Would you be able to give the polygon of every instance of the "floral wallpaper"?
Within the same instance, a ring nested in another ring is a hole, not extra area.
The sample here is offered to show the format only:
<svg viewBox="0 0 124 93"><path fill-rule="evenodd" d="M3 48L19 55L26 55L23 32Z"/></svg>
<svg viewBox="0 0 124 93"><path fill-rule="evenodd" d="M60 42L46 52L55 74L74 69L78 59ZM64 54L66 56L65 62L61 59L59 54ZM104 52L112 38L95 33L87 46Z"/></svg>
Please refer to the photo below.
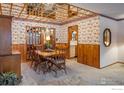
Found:
<svg viewBox="0 0 124 93"><path fill-rule="evenodd" d="M99 22L99 18L98 17L94 17L94 18L87 19L82 21L81 24L82 25L79 25L78 42L81 44L99 44L100 29Z"/></svg>
<svg viewBox="0 0 124 93"><path fill-rule="evenodd" d="M95 16L97 17L87 18L89 19L83 19L79 21L74 22L67 24L63 25L63 31L66 31L67 33L68 34L68 28L69 26L78 25L78 43L81 44L99 44L100 29L99 16ZM68 39L68 35L67 36Z"/></svg>
<svg viewBox="0 0 124 93"><path fill-rule="evenodd" d="M12 24L12 44L25 44L26 42L26 26L37 26L49 28L55 28L56 30L56 34L58 30L59 31L58 29L61 27L59 25L55 25L42 23L31 22L18 20L13 19ZM56 39L58 36L60 35L56 35Z"/></svg>
<svg viewBox="0 0 124 93"><path fill-rule="evenodd" d="M78 43L81 44L99 44L100 29L99 24L99 16L95 16L97 17L87 18L89 19L83 19L79 21L74 22L63 25L56 25L52 24L40 23L32 22L17 20L13 19L12 24L12 44L25 44L26 42L26 26L37 26L49 28L56 28L56 39L57 39L56 43L67 43L68 41L68 28L69 26L78 25Z"/></svg>

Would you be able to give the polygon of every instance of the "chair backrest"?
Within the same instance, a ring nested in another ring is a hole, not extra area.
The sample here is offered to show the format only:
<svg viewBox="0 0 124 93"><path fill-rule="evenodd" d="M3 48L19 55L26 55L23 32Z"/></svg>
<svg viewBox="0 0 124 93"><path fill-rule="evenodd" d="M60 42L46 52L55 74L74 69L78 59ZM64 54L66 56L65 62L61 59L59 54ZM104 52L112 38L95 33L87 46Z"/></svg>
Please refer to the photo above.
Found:
<svg viewBox="0 0 124 93"><path fill-rule="evenodd" d="M63 49L56 49L56 54L55 52L54 58L59 60L60 59L66 60L65 59L65 50Z"/></svg>
<svg viewBox="0 0 124 93"><path fill-rule="evenodd" d="M36 61L39 60L39 56L35 51L37 50L35 46L31 46L30 51L30 56L32 61Z"/></svg>

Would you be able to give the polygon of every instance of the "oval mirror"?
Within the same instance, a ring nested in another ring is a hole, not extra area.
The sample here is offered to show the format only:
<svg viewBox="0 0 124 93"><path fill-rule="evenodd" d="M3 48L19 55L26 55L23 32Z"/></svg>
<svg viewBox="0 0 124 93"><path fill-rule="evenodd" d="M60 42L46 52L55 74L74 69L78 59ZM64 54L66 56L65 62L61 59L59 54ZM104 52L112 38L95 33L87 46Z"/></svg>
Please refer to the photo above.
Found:
<svg viewBox="0 0 124 93"><path fill-rule="evenodd" d="M103 42L106 47L110 46L111 42L111 32L109 28L107 28L104 30L103 37Z"/></svg>

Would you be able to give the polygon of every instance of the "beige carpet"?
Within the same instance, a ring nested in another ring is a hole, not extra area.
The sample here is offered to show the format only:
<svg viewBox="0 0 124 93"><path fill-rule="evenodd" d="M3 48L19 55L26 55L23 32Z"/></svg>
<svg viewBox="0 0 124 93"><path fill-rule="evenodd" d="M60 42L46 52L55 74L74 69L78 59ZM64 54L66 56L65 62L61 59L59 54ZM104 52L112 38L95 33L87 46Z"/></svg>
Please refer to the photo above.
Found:
<svg viewBox="0 0 124 93"><path fill-rule="evenodd" d="M76 60L67 60L67 74L66 74L62 71L58 71L58 77L55 77L55 73L54 72L50 72L44 75L43 73L37 73L32 69L31 69L27 63L22 63L22 72L23 78L21 83L19 84L22 85L124 85L124 64L118 63L108 67L102 69L98 69L81 64L77 63Z"/></svg>

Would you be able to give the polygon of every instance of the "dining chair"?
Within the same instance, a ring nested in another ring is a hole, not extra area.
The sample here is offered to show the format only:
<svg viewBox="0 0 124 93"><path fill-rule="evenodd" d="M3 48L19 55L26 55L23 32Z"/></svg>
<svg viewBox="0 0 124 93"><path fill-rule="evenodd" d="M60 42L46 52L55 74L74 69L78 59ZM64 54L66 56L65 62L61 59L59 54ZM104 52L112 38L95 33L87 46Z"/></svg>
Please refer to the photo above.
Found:
<svg viewBox="0 0 124 93"><path fill-rule="evenodd" d="M58 69L56 69L56 73L57 75L57 71L60 70L64 70L65 74L67 74L66 67L65 54L65 49L56 49L56 51L55 55L53 55L50 61L55 65L52 65ZM52 67L52 66L51 65L51 67Z"/></svg>
<svg viewBox="0 0 124 93"><path fill-rule="evenodd" d="M37 68L37 67L40 63L39 58L39 56L36 52L35 54L35 49L31 50L31 66L36 72Z"/></svg>
<svg viewBox="0 0 124 93"><path fill-rule="evenodd" d="M44 75L47 71L48 72L49 65L48 64L48 60L45 58L41 56L39 56L39 63L37 67L38 72L41 72L42 71Z"/></svg>
<svg viewBox="0 0 124 93"><path fill-rule="evenodd" d="M33 62L35 62L36 71L41 72L43 72L43 74L47 73L50 69L49 68L49 62L48 57L44 57L40 55L37 55L39 54L35 52L36 54L34 54L38 56L34 58L38 59L37 60ZM43 47L39 47L41 48L36 51L42 51L40 52L44 51L43 48Z"/></svg>
<svg viewBox="0 0 124 93"><path fill-rule="evenodd" d="M34 51L36 51L36 47L32 45L30 49L30 54L31 66L36 72L37 68L37 67L39 63L39 55Z"/></svg>

